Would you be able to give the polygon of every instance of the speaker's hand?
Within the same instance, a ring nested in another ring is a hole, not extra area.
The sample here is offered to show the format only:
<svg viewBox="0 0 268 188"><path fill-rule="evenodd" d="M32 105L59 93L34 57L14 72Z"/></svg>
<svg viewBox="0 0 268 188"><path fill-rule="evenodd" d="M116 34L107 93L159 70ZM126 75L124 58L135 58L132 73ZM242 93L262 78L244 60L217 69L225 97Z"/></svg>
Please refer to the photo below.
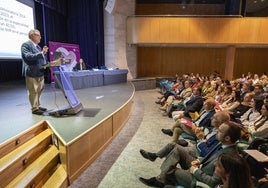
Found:
<svg viewBox="0 0 268 188"><path fill-rule="evenodd" d="M42 50L42 54L45 55L47 53L48 49L47 45L46 47L45 45Z"/></svg>

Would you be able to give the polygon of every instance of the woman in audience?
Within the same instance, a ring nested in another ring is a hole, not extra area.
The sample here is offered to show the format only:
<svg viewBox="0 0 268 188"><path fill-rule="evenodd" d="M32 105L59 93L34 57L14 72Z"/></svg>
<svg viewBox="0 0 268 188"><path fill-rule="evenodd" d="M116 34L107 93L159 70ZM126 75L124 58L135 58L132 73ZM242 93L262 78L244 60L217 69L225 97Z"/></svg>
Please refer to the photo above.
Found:
<svg viewBox="0 0 268 188"><path fill-rule="evenodd" d="M216 100L214 101L220 102L224 94L224 92L225 86L223 85L219 85L217 89L217 91L214 98Z"/></svg>
<svg viewBox="0 0 268 188"><path fill-rule="evenodd" d="M208 80L206 81L205 81L202 87L202 95L204 96L212 91L211 84L212 83Z"/></svg>
<svg viewBox="0 0 268 188"><path fill-rule="evenodd" d="M254 123L247 126L247 129L251 134L253 138L256 137L268 138L268 103L266 103L262 106L261 111L261 116L254 121Z"/></svg>
<svg viewBox="0 0 268 188"><path fill-rule="evenodd" d="M264 103L263 99L262 98L254 97L254 99L252 101L252 108L251 108L246 112L239 118L241 124L245 126L249 126L249 125L254 123L254 122L261 114L261 109Z"/></svg>
<svg viewBox="0 0 268 188"><path fill-rule="evenodd" d="M242 89L243 81L239 80L236 80L235 90L236 89L237 90L241 90Z"/></svg>
<svg viewBox="0 0 268 188"><path fill-rule="evenodd" d="M243 101L235 108L231 110L229 110L230 116L231 116L231 120L236 121L236 119L241 117L244 113L252 107L251 104L251 102L253 98L254 94L252 93L246 93L244 97L243 96Z"/></svg>
<svg viewBox="0 0 268 188"><path fill-rule="evenodd" d="M258 74L254 74L252 81L253 81L253 85L254 85L258 84L260 80Z"/></svg>
<svg viewBox="0 0 268 188"><path fill-rule="evenodd" d="M223 85L226 86L231 86L231 84L230 80L226 79L224 80L223 81Z"/></svg>
<svg viewBox="0 0 268 188"><path fill-rule="evenodd" d="M223 103L229 99L231 98L232 92L232 87L230 85L226 85L224 88L224 92L222 96L221 95L221 100L218 102L222 104Z"/></svg>
<svg viewBox="0 0 268 188"><path fill-rule="evenodd" d="M217 81L211 81L211 88L209 93L207 93L203 98L205 99L212 98L216 99L214 98L217 92L218 86L216 82Z"/></svg>
<svg viewBox="0 0 268 188"><path fill-rule="evenodd" d="M234 109L240 104L241 100L240 95L240 91L238 90L233 90L230 98L220 105L220 109L223 110L230 111Z"/></svg>
<svg viewBox="0 0 268 188"><path fill-rule="evenodd" d="M236 154L235 155L230 153L224 153L220 154L216 163L215 164L215 169L214 173L220 177L222 181L222 184L217 186L217 188L253 188L253 183L252 181L249 167L245 159L240 156Z"/></svg>
<svg viewBox="0 0 268 188"><path fill-rule="evenodd" d="M199 77L192 77L192 83L193 83L191 87L192 90L195 88L201 87L201 83Z"/></svg>

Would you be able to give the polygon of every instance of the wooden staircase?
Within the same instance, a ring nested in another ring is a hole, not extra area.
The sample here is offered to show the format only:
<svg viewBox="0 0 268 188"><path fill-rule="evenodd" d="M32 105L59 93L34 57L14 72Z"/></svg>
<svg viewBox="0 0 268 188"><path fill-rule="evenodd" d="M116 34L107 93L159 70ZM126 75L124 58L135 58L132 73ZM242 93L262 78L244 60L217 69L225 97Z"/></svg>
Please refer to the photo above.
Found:
<svg viewBox="0 0 268 188"><path fill-rule="evenodd" d="M55 136L46 121L42 121L32 128L13 138L7 141L0 145L0 187L12 187L10 188L19 187L19 188L26 187L34 188L37 187L67 187L68 185L67 173L66 170L61 162L60 151L59 153L58 145L54 143Z"/></svg>

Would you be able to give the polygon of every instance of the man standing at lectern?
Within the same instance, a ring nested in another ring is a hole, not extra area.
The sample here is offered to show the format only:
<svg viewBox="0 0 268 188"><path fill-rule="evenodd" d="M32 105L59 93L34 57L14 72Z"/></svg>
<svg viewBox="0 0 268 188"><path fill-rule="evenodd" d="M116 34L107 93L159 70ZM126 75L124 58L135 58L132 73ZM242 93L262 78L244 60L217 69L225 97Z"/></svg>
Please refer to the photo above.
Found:
<svg viewBox="0 0 268 188"><path fill-rule="evenodd" d="M40 43L41 37L40 33L38 30L34 29L30 30L28 36L30 40L22 44L21 48L22 64L23 62L22 72L25 77L27 91L28 91L29 100L31 105L32 114L42 115L47 109L43 107L40 106L40 97L42 92L44 88L44 70L43 65L45 65L46 61L44 56L47 52L49 47L45 46L44 46L42 50L38 44Z"/></svg>

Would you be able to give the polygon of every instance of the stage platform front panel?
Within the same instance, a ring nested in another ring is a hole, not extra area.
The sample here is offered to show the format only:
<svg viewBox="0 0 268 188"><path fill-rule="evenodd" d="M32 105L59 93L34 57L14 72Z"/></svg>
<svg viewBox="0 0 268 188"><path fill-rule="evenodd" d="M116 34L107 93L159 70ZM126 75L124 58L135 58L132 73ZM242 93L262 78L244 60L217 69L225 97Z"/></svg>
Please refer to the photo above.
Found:
<svg viewBox="0 0 268 188"><path fill-rule="evenodd" d="M127 76L128 70L124 69L119 69L117 70L104 70L103 73L104 77L103 81L103 85L107 85L119 83L123 83L127 81Z"/></svg>

